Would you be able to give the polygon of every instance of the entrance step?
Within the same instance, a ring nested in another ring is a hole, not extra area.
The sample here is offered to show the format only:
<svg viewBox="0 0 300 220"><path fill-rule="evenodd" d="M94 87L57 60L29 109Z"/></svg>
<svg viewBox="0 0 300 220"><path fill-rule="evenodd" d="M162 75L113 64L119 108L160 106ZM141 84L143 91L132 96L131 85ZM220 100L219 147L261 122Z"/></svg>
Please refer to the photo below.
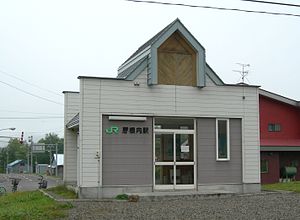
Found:
<svg viewBox="0 0 300 220"><path fill-rule="evenodd" d="M217 191L204 192L192 191L160 191L145 193L133 193L128 195L138 195L139 197L139 201L161 201L174 200L185 199L183 200L192 199L210 198L214 198L218 197L219 198L228 197L238 194L233 192L223 190L219 190Z"/></svg>

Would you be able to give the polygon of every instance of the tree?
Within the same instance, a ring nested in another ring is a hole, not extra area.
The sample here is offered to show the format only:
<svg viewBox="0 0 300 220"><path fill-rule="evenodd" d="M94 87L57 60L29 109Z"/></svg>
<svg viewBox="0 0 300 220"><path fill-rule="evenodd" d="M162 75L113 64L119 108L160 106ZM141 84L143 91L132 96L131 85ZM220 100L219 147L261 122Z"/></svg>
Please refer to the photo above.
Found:
<svg viewBox="0 0 300 220"><path fill-rule="evenodd" d="M7 147L9 159L8 163L12 162L16 160L26 160L27 153L28 151L28 147L25 145L20 143L18 139L16 138L12 139L11 139L8 144Z"/></svg>
<svg viewBox="0 0 300 220"><path fill-rule="evenodd" d="M7 149L6 147L4 148L0 148L0 173L4 173L5 172L6 164L7 164L6 157L7 153Z"/></svg>
<svg viewBox="0 0 300 220"><path fill-rule="evenodd" d="M10 140L7 146L8 147L0 148L0 173L6 172L5 171L7 163L10 163L18 159L27 161L27 157L29 152L29 147L27 143L21 144L17 138L15 138ZM49 133L45 135L45 137L39 140L38 143L53 144L57 144L58 148L58 153L63 153L63 147L64 139L59 137L57 134L53 133ZM50 156L50 152L48 151L47 151L43 153L34 153L33 156L33 166L35 163L44 164L49 164ZM51 151L51 158L55 153L55 146Z"/></svg>
<svg viewBox="0 0 300 220"><path fill-rule="evenodd" d="M10 139L10 140L7 146L3 148L1 148L0 153L0 172L4 172L7 164L12 162L16 160L27 160L28 146L27 144L21 144L17 138L13 138L15 139Z"/></svg>
<svg viewBox="0 0 300 220"><path fill-rule="evenodd" d="M52 144L58 144L58 153L63 153L63 146L64 140L63 138L59 138L57 134L53 133L49 133L44 136L46 137L41 139L37 142L39 143Z"/></svg>
<svg viewBox="0 0 300 220"><path fill-rule="evenodd" d="M49 133L44 136L46 137L41 139L37 142L39 143L50 144L57 144L58 148L58 153L62 154L63 152L63 147L64 139L59 137L57 134L53 133ZM36 163L45 164L49 164L50 157L49 153L51 152L47 151L44 153L35 154L35 160L38 162ZM55 148L52 148L51 153L51 158L55 153Z"/></svg>

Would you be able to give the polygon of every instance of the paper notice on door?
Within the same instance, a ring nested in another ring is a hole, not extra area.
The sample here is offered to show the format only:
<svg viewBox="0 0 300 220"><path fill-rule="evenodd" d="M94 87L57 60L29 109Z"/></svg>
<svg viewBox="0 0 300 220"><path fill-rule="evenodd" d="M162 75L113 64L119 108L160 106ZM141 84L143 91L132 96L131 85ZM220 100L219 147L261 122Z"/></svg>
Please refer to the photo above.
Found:
<svg viewBox="0 0 300 220"><path fill-rule="evenodd" d="M189 151L189 146L185 146L181 145L181 152L186 153L190 152Z"/></svg>

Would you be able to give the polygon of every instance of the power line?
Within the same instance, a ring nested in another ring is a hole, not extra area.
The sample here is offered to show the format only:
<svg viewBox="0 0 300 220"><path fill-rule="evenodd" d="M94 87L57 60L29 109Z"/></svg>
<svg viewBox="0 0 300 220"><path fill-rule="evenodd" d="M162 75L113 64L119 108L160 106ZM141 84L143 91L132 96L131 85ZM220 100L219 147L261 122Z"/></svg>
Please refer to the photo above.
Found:
<svg viewBox="0 0 300 220"><path fill-rule="evenodd" d="M272 2L268 1L252 0L241 0L239 1L244 1L256 3L269 4L284 6L295 7L300 7L300 5L296 4L285 3L281 2Z"/></svg>
<svg viewBox="0 0 300 220"><path fill-rule="evenodd" d="M63 104L49 99L36 95L21 89L5 82L1 81L0 82L0 83L4 84L10 87L20 91L27 94L43 100L54 103L59 105L63 105Z"/></svg>
<svg viewBox="0 0 300 220"><path fill-rule="evenodd" d="M21 111L7 110L0 110L0 112L18 113L30 114L45 115L61 116L62 116L62 114L54 113L48 113L34 112L27 112Z"/></svg>
<svg viewBox="0 0 300 220"><path fill-rule="evenodd" d="M63 94L59 94L50 90L43 88L32 83L26 81L12 74L2 70L0 70L1 73L9 76L25 83L29 85L37 88L48 92L61 97L62 95Z"/></svg>
<svg viewBox="0 0 300 220"><path fill-rule="evenodd" d="M234 11L251 13L266 14L273 15L292 16L296 17L300 17L300 14L285 13L279 12L263 11L251 10L235 8L216 7L212 6L191 5L190 4L176 3L164 2L145 0L123 0L126 1L138 3L142 3L157 4L164 5L179 6L195 8L213 9L218 10Z"/></svg>
<svg viewBox="0 0 300 220"><path fill-rule="evenodd" d="M35 119L60 119L65 117L53 116L48 116L46 117L0 117L0 120L20 120Z"/></svg>
<svg viewBox="0 0 300 220"><path fill-rule="evenodd" d="M16 136L5 136L1 135L0 138L19 138Z"/></svg>
<svg viewBox="0 0 300 220"><path fill-rule="evenodd" d="M58 133L63 132L63 128L62 130L58 130L50 131L49 130L47 131L41 132L43 131L26 131L26 130L23 132L27 133L31 133L36 134L34 133L39 134L48 134L49 132L53 133L51 132L56 133Z"/></svg>

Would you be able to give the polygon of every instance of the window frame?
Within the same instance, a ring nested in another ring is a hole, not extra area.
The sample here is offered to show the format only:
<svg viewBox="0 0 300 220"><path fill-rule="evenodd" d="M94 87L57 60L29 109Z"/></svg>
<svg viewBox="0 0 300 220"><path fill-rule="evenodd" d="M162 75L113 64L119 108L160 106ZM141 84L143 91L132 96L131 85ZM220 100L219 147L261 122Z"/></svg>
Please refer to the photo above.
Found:
<svg viewBox="0 0 300 220"><path fill-rule="evenodd" d="M281 124L279 123L268 123L268 132L281 132L282 128L281 129Z"/></svg>
<svg viewBox="0 0 300 220"><path fill-rule="evenodd" d="M229 123L231 121L227 118L217 118L216 121L216 161L230 161L230 127ZM218 123L220 121L226 121L226 130L227 146L227 158L219 158L219 136L218 138L219 131L218 133L219 128Z"/></svg>
<svg viewBox="0 0 300 220"><path fill-rule="evenodd" d="M269 173L269 160L265 159L261 159L260 164L261 162L260 169L260 173L263 174ZM262 171L262 169L263 165L262 167L263 161L267 162L266 163L266 171Z"/></svg>

